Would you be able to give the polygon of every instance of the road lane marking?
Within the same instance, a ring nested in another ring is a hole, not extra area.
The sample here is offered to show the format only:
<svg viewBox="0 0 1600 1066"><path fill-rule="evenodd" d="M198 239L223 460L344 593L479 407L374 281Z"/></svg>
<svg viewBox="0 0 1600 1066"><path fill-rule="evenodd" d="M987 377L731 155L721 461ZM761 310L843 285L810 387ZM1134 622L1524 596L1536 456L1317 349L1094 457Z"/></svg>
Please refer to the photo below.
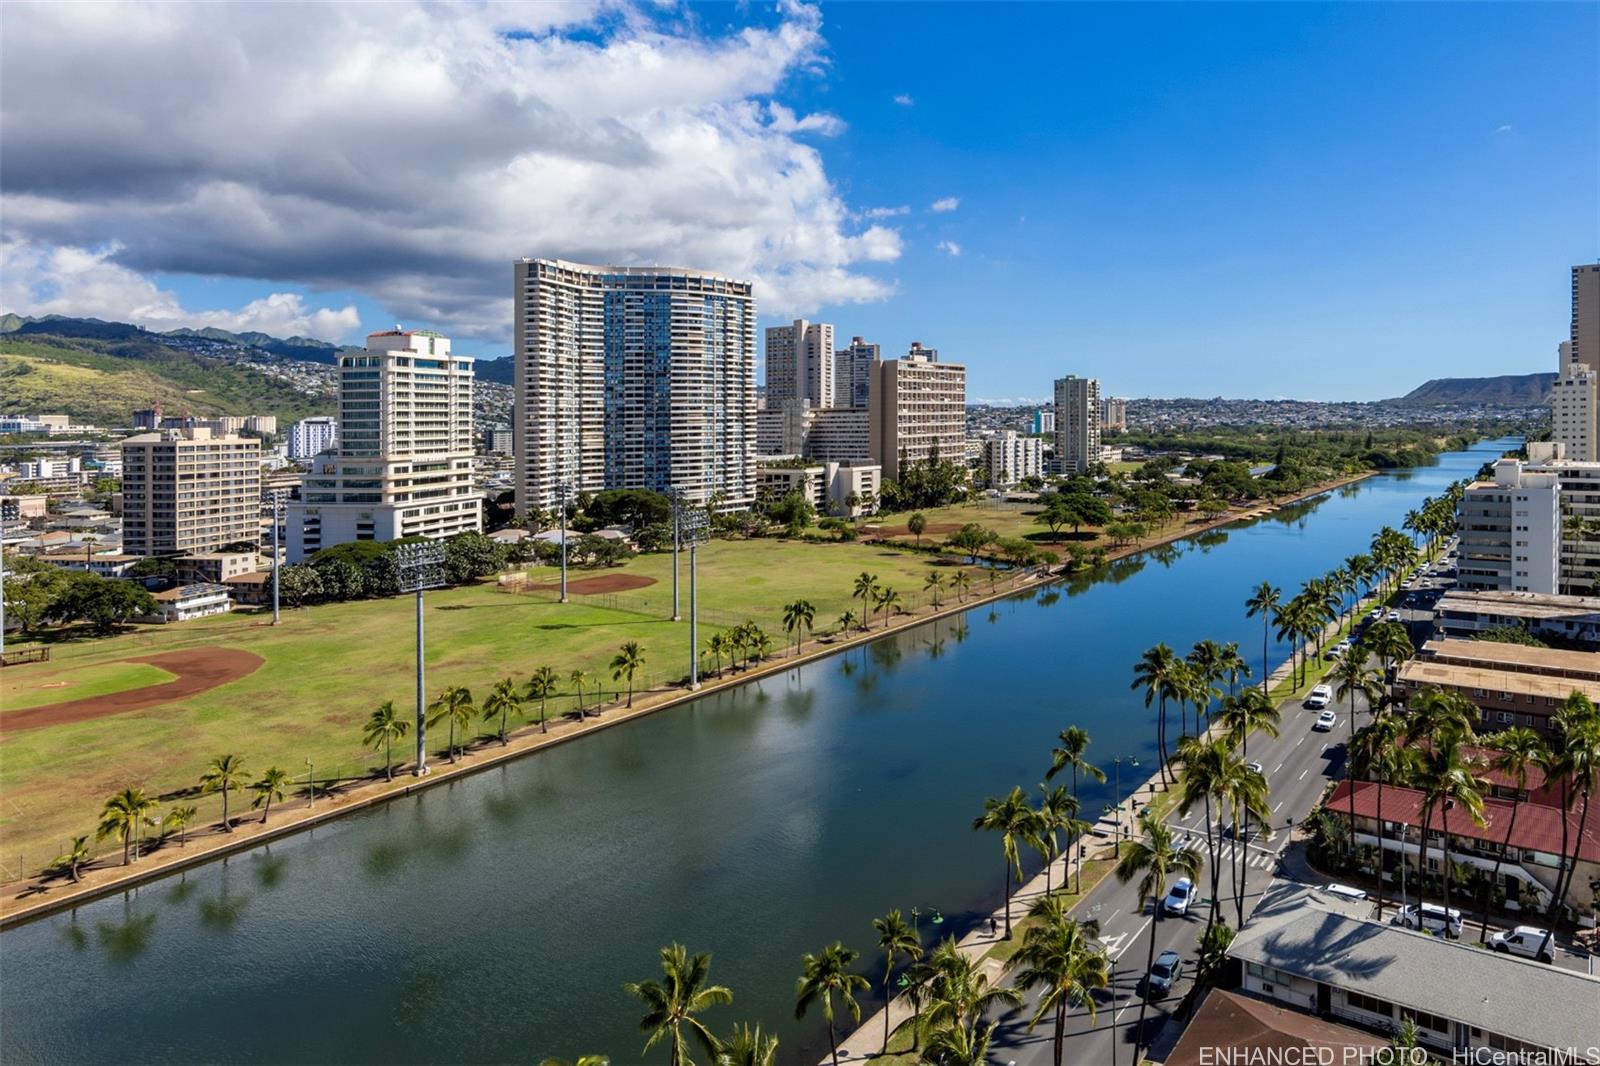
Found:
<svg viewBox="0 0 1600 1066"><path fill-rule="evenodd" d="M1286 801L1280 800L1272 809L1272 813L1275 814L1278 812Z"/></svg>
<svg viewBox="0 0 1600 1066"><path fill-rule="evenodd" d="M1281 762L1274 768L1273 773L1275 774L1283 768L1284 762Z"/></svg>
<svg viewBox="0 0 1600 1066"><path fill-rule="evenodd" d="M1302 736L1299 741L1297 741L1295 746L1297 747L1304 743L1306 736Z"/></svg>
<svg viewBox="0 0 1600 1066"><path fill-rule="evenodd" d="M1309 771L1309 767L1304 769L1297 779L1298 780L1303 780L1307 775Z"/></svg>

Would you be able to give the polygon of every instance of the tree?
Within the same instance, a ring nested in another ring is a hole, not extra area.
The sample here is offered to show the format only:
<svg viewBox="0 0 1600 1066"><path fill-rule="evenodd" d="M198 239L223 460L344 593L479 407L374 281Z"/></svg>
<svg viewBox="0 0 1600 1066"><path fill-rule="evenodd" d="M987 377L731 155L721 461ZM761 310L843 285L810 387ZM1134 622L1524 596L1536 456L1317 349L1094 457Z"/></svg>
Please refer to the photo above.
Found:
<svg viewBox="0 0 1600 1066"><path fill-rule="evenodd" d="M840 636L847 636L852 627L856 624L857 619L853 611L846 609L838 618L839 630Z"/></svg>
<svg viewBox="0 0 1600 1066"><path fill-rule="evenodd" d="M443 540L446 575L451 584L465 584L498 572L506 566L506 548L485 534L474 532L465 532Z"/></svg>
<svg viewBox="0 0 1600 1066"><path fill-rule="evenodd" d="M938 571L930 571L927 575L923 586L925 591L930 591L932 596L932 605L937 610L940 606L940 595L944 586L943 576Z"/></svg>
<svg viewBox="0 0 1600 1066"><path fill-rule="evenodd" d="M1182 666L1171 648L1162 642L1146 651L1134 668L1135 679L1130 688L1136 690L1144 688L1144 704L1148 709L1153 701L1159 701L1159 714L1157 728L1161 779L1164 786L1169 784L1166 732L1166 703L1169 698L1181 696L1179 677Z"/></svg>
<svg viewBox="0 0 1600 1066"><path fill-rule="evenodd" d="M1368 777L1376 781L1378 860L1377 878L1380 890L1376 895L1376 916L1381 922L1383 909L1382 878L1384 847L1383 790L1386 781L1397 782L1417 763L1417 749L1400 745L1400 741L1405 734L1405 725L1397 716L1380 709L1371 723L1357 731L1351 742L1349 756L1351 785L1358 776ZM1401 849L1400 862L1403 869L1407 859Z"/></svg>
<svg viewBox="0 0 1600 1066"><path fill-rule="evenodd" d="M1232 742L1240 744L1243 755L1248 756L1248 739L1254 732L1261 731L1274 738L1278 737L1281 714L1277 706L1263 691L1252 686L1234 695L1223 697L1218 718Z"/></svg>
<svg viewBox="0 0 1600 1066"><path fill-rule="evenodd" d="M958 531L949 535L947 539L948 544L964 551L969 556L971 564L976 565L979 553L986 547L998 541L998 534L976 523L964 524Z"/></svg>
<svg viewBox="0 0 1600 1066"><path fill-rule="evenodd" d="M462 734L464 750L466 731L469 727L474 710L472 693L465 686L452 686L445 689L427 708L428 713L427 724L431 726L443 721L448 723L447 751L450 762L454 764L457 758L457 747L456 738L458 726Z"/></svg>
<svg viewBox="0 0 1600 1066"><path fill-rule="evenodd" d="M86 835L81 835L73 838L68 850L53 861L51 869L65 872L73 883L79 883L81 879L81 868L89 862L92 856L88 847Z"/></svg>
<svg viewBox="0 0 1600 1066"><path fill-rule="evenodd" d="M987 976L958 946L954 937L946 937L928 959L913 970L912 989L926 1005L921 1028L928 1032L928 1040L922 1061L979 1065L986 1061L989 1042L997 1023L981 1024L985 1015L1002 1005L1017 1006L1022 1002L1020 992L1016 988L992 985Z"/></svg>
<svg viewBox="0 0 1600 1066"><path fill-rule="evenodd" d="M1484 744L1493 751L1488 763L1489 769L1510 778L1512 793L1512 806L1501 848L1497 850L1494 865L1489 878L1483 883L1480 930L1480 943L1486 943L1492 887L1498 883L1503 856L1510 848L1519 809L1528 784L1530 773L1546 764L1551 753L1540 735L1525 727L1513 727L1488 738Z"/></svg>
<svg viewBox="0 0 1600 1066"><path fill-rule="evenodd" d="M232 825L229 815L229 794L233 789L243 786L246 771L242 758L231 753L216 756L201 777L202 792L220 791L222 796L222 824L225 832L233 832Z"/></svg>
<svg viewBox="0 0 1600 1066"><path fill-rule="evenodd" d="M626 706L631 708L635 675L644 663L644 654L638 642L630 641L624 643L610 662L613 680L621 680L625 678L627 683L627 701Z"/></svg>
<svg viewBox="0 0 1600 1066"><path fill-rule="evenodd" d="M897 606L900 598L897 591L888 587L882 587L875 591L873 599L874 606L883 614L886 630L888 627L890 618Z"/></svg>
<svg viewBox="0 0 1600 1066"><path fill-rule="evenodd" d="M1072 919L1060 898L1047 895L1036 902L1029 913L1043 920L1026 931L1015 961L1021 968L1016 978L1016 986L1027 989L1042 989L1035 1012L1029 1022L1028 1031L1032 1032L1047 1014L1053 1016L1053 1066L1062 1066L1066 1016L1069 1005L1084 1006L1091 1028L1097 1016L1094 992L1107 987L1109 980L1109 959L1093 940L1098 934L1098 924L1093 922L1081 924Z"/></svg>
<svg viewBox="0 0 1600 1066"><path fill-rule="evenodd" d="M1072 771L1072 795L1074 811L1080 810L1078 790L1080 772L1086 777L1103 784L1106 780L1105 773L1083 757L1091 740L1089 734L1080 727L1073 725L1058 734L1059 745L1052 750L1052 764L1046 775L1046 780L1053 778L1056 774L1069 767ZM1077 838L1075 833L1069 840L1069 846L1075 847ZM1081 891L1081 863L1077 877L1077 883Z"/></svg>
<svg viewBox="0 0 1600 1066"><path fill-rule="evenodd" d="M133 857L137 857L136 845L141 827L150 821L149 814L157 805L157 801L147 795L142 789L128 787L108 799L103 806L96 834L97 839L112 836L120 837L123 849L123 866L130 864L130 846L134 846Z"/></svg>
<svg viewBox="0 0 1600 1066"><path fill-rule="evenodd" d="M569 675L569 683L574 687L577 697L577 708L579 712L580 718L585 714L583 689L590 683L591 679L587 672L581 669L573 669Z"/></svg>
<svg viewBox="0 0 1600 1066"><path fill-rule="evenodd" d="M798 491L791 491L770 506L768 514L772 520L784 526L789 537L800 536L804 531L816 519L816 511L814 505Z"/></svg>
<svg viewBox="0 0 1600 1066"><path fill-rule="evenodd" d="M712 635L707 644L707 650L715 657L717 677L721 678L723 673L722 666L722 656L730 652L731 648L729 636L724 631L718 631Z"/></svg>
<svg viewBox="0 0 1600 1066"><path fill-rule="evenodd" d="M186 836L188 827L192 824L197 815L197 809L194 805L174 806L161 821L161 829L163 834L178 832L180 840L180 847L186 846Z"/></svg>
<svg viewBox="0 0 1600 1066"><path fill-rule="evenodd" d="M1547 776L1560 780L1563 812L1581 799L1580 813L1577 826L1577 842L1585 840L1592 793L1600 779L1600 714L1591 698L1574 689L1551 720L1553 735ZM1562 856L1550 909L1550 918L1542 951L1548 951L1548 943L1571 891L1572 881L1577 869L1577 844L1569 845L1569 818L1562 816Z"/></svg>
<svg viewBox="0 0 1600 1066"><path fill-rule="evenodd" d="M861 599L863 607L862 612L862 628L865 632L872 610L872 606L878 587L878 581L877 576L864 571L856 577L853 586L852 597Z"/></svg>
<svg viewBox="0 0 1600 1066"><path fill-rule="evenodd" d="M316 602L324 596L323 582L317 568L304 564L292 564L279 567L278 578L280 599L283 605L293 608Z"/></svg>
<svg viewBox="0 0 1600 1066"><path fill-rule="evenodd" d="M928 524L926 516L920 511L912 514L907 521L907 529L916 539L916 545L920 548L920 539Z"/></svg>
<svg viewBox="0 0 1600 1066"><path fill-rule="evenodd" d="M392 701L385 701L372 711L364 727L363 743L372 749L382 745L385 752L385 781L393 781L392 745L395 739L403 738L408 732L410 723L407 717L397 712Z"/></svg>
<svg viewBox="0 0 1600 1066"><path fill-rule="evenodd" d="M72 574L64 591L53 608L55 612L71 618L79 618L89 622L96 632L103 635L114 632L118 626L138 617L156 614L159 609L153 597L144 588L129 581L102 578L91 574Z"/></svg>
<svg viewBox="0 0 1600 1066"><path fill-rule="evenodd" d="M690 1038L698 1041L714 1064L722 1047L711 1030L695 1016L713 1006L731 1003L734 994L727 987L708 984L711 957L708 952L690 956L683 945L674 943L660 950L660 961L664 979L624 984L624 991L644 1002L647 1011L639 1023L640 1032L649 1034L643 1049L645 1053L664 1039L670 1041L670 1066L693 1066L688 1047Z"/></svg>
<svg viewBox="0 0 1600 1066"><path fill-rule="evenodd" d="M799 599L785 605L783 613L783 623L786 631L794 639L796 656L799 655L806 631L812 627L815 619L815 608L807 599Z"/></svg>
<svg viewBox="0 0 1600 1066"><path fill-rule="evenodd" d="M1370 707L1376 707L1383 699L1384 693L1378 674L1367 665L1369 653L1363 646L1351 645L1337 660L1330 676L1336 681L1335 699L1349 698L1349 741L1347 745L1346 778L1353 783L1350 767L1349 753L1353 748L1355 730L1356 700L1358 695L1367 700ZM1349 790L1351 835L1350 840L1353 849L1354 840L1353 831L1355 823L1355 792L1353 786Z"/></svg>
<svg viewBox="0 0 1600 1066"><path fill-rule="evenodd" d="M1012 935L1010 911L1010 886L1013 869L1020 882L1022 875L1018 842L1025 842L1034 829L1036 817L1022 789L1016 786L1005 798L985 798L983 813L973 820L972 829L1000 833L1004 864L1005 937L1008 941Z"/></svg>
<svg viewBox="0 0 1600 1066"><path fill-rule="evenodd" d="M1162 898L1169 878L1174 872L1198 881L1202 859L1197 853L1175 847L1171 827L1147 814L1141 817L1143 838L1127 843L1114 870L1117 879L1124 884L1137 880L1139 896L1150 899L1154 922L1162 921ZM1148 1008L1148 997L1141 997L1139 1021L1134 1059L1138 1061L1138 1053L1144 1046L1146 1012ZM1153 930L1149 938L1147 972L1153 967L1157 937Z"/></svg>
<svg viewBox="0 0 1600 1066"><path fill-rule="evenodd" d="M1220 802L1225 798L1233 747L1226 737L1211 739L1185 737L1178 746L1178 753L1184 764L1179 781L1180 788L1177 809L1180 816L1187 817L1197 801L1203 802L1206 842L1209 861L1211 906L1207 918L1207 928L1216 923L1220 904L1218 843L1213 823L1211 801L1216 797Z"/></svg>
<svg viewBox="0 0 1600 1066"><path fill-rule="evenodd" d="M1485 784L1474 774L1472 765L1462 757L1458 740L1449 734L1433 737L1429 750L1421 756L1420 788L1422 793L1423 834L1418 869L1426 869L1427 837L1431 831L1432 817L1435 812L1441 812L1441 821L1445 822L1441 836L1441 862L1444 906L1449 909L1452 872L1455 861L1450 854L1448 824L1442 812L1458 808L1478 826L1484 826L1482 792Z"/></svg>
<svg viewBox="0 0 1600 1066"><path fill-rule="evenodd" d="M970 585L970 578L967 572L963 570L958 570L950 576L950 588L957 593L959 602L964 602L965 595Z"/></svg>
<svg viewBox="0 0 1600 1066"><path fill-rule="evenodd" d="M507 725L509 716L521 713L522 701L517 684L512 677L507 677L495 683L490 692L483 702L482 712L483 720L488 721L498 720L498 737L503 747L508 744Z"/></svg>
<svg viewBox="0 0 1600 1066"><path fill-rule="evenodd" d="M883 917L873 919L873 926L878 935L877 946L886 956L883 984L885 999L885 1029L882 1053L887 1055L887 1046L890 1034L888 1003L894 998L891 983L895 962L899 956L903 955L914 962L922 957L923 950L912 928L905 923L902 913L899 909L893 909Z"/></svg>
<svg viewBox="0 0 1600 1066"><path fill-rule="evenodd" d="M281 801L284 797L286 787L292 782L289 773L274 765L264 772L262 777L250 786L255 795L252 801L252 808L263 807L262 824L266 825L270 812L271 804L275 799Z"/></svg>
<svg viewBox="0 0 1600 1066"><path fill-rule="evenodd" d="M1281 590L1264 581L1254 591L1245 604L1247 618L1259 615L1263 618L1263 655L1262 692L1267 693L1270 672L1269 651L1269 624L1281 605Z"/></svg>
<svg viewBox="0 0 1600 1066"><path fill-rule="evenodd" d="M530 677L527 686L527 699L539 701L540 713L539 721L541 733L547 733L547 704L550 697L558 693L558 678L554 670L547 664L536 669Z"/></svg>
<svg viewBox="0 0 1600 1066"><path fill-rule="evenodd" d="M25 564L19 565L19 557L11 556L5 561L8 569L4 591L4 608L7 619L15 621L22 633L30 634L36 631L55 611L66 584L63 572L48 564L38 564L33 569Z"/></svg>
<svg viewBox="0 0 1600 1066"><path fill-rule="evenodd" d="M1035 821L1029 843L1040 852L1045 864L1047 894L1053 891L1051 880L1051 864L1061 852L1060 832L1067 832L1070 847L1082 832L1088 831L1092 827L1076 818L1079 808L1077 800L1065 785L1050 787L1041 783L1041 799L1035 811Z"/></svg>
<svg viewBox="0 0 1600 1066"><path fill-rule="evenodd" d="M762 1026L743 1023L734 1029L730 1035L721 1041L721 1051L717 1060L718 1066L777 1066L778 1037L762 1033Z"/></svg>
<svg viewBox="0 0 1600 1066"><path fill-rule="evenodd" d="M820 1002L827 1025L834 1066L838 1064L838 1048L835 1027L834 996L838 996L856 1025L860 1023L860 1007L854 995L857 989L871 989L867 978L850 972L849 968L859 954L836 941L815 955L808 953L802 957L802 973L796 985L796 1019L803 1018L811 1005Z"/></svg>

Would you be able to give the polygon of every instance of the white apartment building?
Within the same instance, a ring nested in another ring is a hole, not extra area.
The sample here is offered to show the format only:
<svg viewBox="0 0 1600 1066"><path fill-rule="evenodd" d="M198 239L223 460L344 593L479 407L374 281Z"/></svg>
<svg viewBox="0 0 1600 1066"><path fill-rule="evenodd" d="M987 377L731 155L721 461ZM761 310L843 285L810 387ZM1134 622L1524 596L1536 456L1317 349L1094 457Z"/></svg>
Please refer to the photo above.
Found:
<svg viewBox="0 0 1600 1066"><path fill-rule="evenodd" d="M792 492L799 492L822 514L851 517L874 511L881 489L882 467L875 463L855 462L797 463L793 460L761 465L758 471L758 494L761 498L780 499Z"/></svg>
<svg viewBox="0 0 1600 1066"><path fill-rule="evenodd" d="M61 459L41 458L21 461L15 465L19 480L30 481L62 479L77 476L83 471L80 457L75 456L69 458Z"/></svg>
<svg viewBox="0 0 1600 1066"><path fill-rule="evenodd" d="M870 454L870 417L867 408L816 408L801 400L785 400L775 410L771 407L757 414L758 455L804 456L811 459L836 462L866 461Z"/></svg>
<svg viewBox="0 0 1600 1066"><path fill-rule="evenodd" d="M835 369L834 325L797 319L790 326L770 327L765 331L766 400L769 404L798 399L808 400L813 407L831 407L835 405Z"/></svg>
<svg viewBox="0 0 1600 1066"><path fill-rule="evenodd" d="M1025 478L1043 476L1043 443L1040 438L1022 435L1009 429L997 436L986 439L983 443L983 463L990 486L996 488L1010 487Z"/></svg>
<svg viewBox="0 0 1600 1066"><path fill-rule="evenodd" d="M1600 440L1597 436L1597 391L1600 386L1600 374L1581 362L1569 361L1561 366L1551 392L1552 438L1564 446L1566 457L1574 461L1589 462L1600 461Z"/></svg>
<svg viewBox="0 0 1600 1066"><path fill-rule="evenodd" d="M521 513L555 508L563 484L574 493L615 488L678 490L697 503L717 499L727 509L746 507L754 500L757 432L755 387L756 307L751 283L708 272L673 268L593 266L558 260L524 259L515 264L516 509Z"/></svg>
<svg viewBox="0 0 1600 1066"><path fill-rule="evenodd" d="M311 458L331 448L337 439L338 423L334 418L327 416L307 417L289 427L287 443L287 455L289 459L299 461Z"/></svg>
<svg viewBox="0 0 1600 1066"><path fill-rule="evenodd" d="M482 530L481 498L471 482L474 468L473 358L451 355L449 339L430 331L395 330L370 334L364 352L339 355L339 437L334 448L317 456L302 482L301 499L288 505L285 516L288 562L299 563L327 546L363 540L386 541L415 536L438 538Z"/></svg>
<svg viewBox="0 0 1600 1066"><path fill-rule="evenodd" d="M1054 382L1054 396L1056 420L1055 437L1055 457L1057 472L1065 474L1084 473L1094 464L1100 461L1101 450L1100 417L1100 387L1097 379L1085 379L1070 375Z"/></svg>
<svg viewBox="0 0 1600 1066"><path fill-rule="evenodd" d="M1496 461L1493 480L1476 482L1467 487L1458 508L1459 546L1457 586L1466 589L1555 593L1559 585L1560 535L1559 476L1547 469L1536 470L1513 458Z"/></svg>
<svg viewBox="0 0 1600 1066"><path fill-rule="evenodd" d="M865 409L869 406L871 386L875 366L881 361L881 350L878 344L866 342L861 336L852 337L850 346L836 351L834 365L834 406Z"/></svg>
<svg viewBox="0 0 1600 1066"><path fill-rule="evenodd" d="M133 436L122 442L123 551L134 555L189 554L215 551L232 543L258 544L260 531L260 443L257 439L214 435L206 428L165 430Z"/></svg>
<svg viewBox="0 0 1600 1066"><path fill-rule="evenodd" d="M1044 436L1053 436L1055 432L1056 422L1054 409L1042 408L1035 411L1032 418L1032 431L1035 435Z"/></svg>
<svg viewBox="0 0 1600 1066"><path fill-rule="evenodd" d="M877 363L870 400L870 456L882 466L885 478L897 478L904 465L925 462L935 457L961 463L965 453L965 365L939 362L937 351L914 342L905 358Z"/></svg>

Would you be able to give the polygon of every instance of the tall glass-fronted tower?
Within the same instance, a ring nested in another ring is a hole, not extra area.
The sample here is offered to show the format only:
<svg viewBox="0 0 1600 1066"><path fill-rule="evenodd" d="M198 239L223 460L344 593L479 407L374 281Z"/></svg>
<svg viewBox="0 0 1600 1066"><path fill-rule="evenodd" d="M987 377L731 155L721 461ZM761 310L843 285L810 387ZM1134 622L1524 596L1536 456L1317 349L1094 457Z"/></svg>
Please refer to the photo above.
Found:
<svg viewBox="0 0 1600 1066"><path fill-rule="evenodd" d="M747 507L755 497L756 411L755 388L756 312L752 284L707 272L674 268L592 266L557 260L523 259L515 264L515 405L516 506L519 512L554 508L563 484L574 493L619 487L683 492L690 500L731 508Z"/></svg>

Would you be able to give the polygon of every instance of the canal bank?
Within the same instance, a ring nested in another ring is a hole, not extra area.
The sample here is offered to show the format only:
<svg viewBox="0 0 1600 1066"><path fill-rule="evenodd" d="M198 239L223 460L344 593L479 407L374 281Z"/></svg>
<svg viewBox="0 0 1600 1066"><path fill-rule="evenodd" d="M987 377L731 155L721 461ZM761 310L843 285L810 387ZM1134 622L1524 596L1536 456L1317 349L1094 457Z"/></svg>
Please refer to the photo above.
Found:
<svg viewBox="0 0 1600 1066"><path fill-rule="evenodd" d="M920 907L924 938L971 930L999 904L999 844L969 828L985 797L1042 779L1055 733L1074 723L1091 732L1090 758L1107 765L1118 755L1154 765L1152 714L1129 689L1131 663L1157 640L1183 650L1198 639L1260 641L1260 629L1238 606L1261 579L1289 588L1364 547L1372 531L1482 464L1489 446L1407 475L1383 475L1263 518L1195 536L1028 593L892 632L888 637L592 736L400 800L4 933L8 982L0 1001L6 1056L26 1061L500 1061L604 1051L618 1061L640 1060L639 1006L620 986L657 975L656 948L675 940L714 955L711 980L734 988L735 1001L705 1019L718 1033L755 1020L784 1040L784 1062L822 1049L819 1022L792 1020L799 956L837 940L867 950L873 915ZM183 997L183 1022L170 1024L146 1002L155 987ZM1084 789L1086 810L1112 800L1111 786Z"/></svg>

